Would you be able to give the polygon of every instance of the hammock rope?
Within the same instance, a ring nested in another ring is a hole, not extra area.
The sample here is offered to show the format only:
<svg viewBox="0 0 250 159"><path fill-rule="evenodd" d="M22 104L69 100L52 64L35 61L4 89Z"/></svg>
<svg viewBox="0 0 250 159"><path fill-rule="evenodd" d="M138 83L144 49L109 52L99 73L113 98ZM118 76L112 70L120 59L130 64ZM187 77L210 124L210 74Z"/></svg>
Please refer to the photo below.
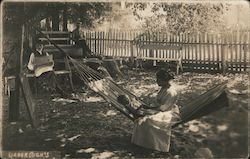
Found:
<svg viewBox="0 0 250 159"><path fill-rule="evenodd" d="M103 75L96 71L91 68L85 64L78 61L68 56L66 57L70 59L69 60L73 65L79 78L84 82L86 83L88 87L100 95L107 101L110 103L117 109L125 115L130 119L133 120L135 119L134 115L129 112L124 106L117 101L117 97L120 95L128 95L131 99L131 97L138 101L140 103L139 99L135 98L136 96L129 94L127 94L127 91L126 91L116 84L115 83L112 79L104 77ZM99 88L98 86L95 86L95 84L98 84L97 82L101 82L99 84L103 85ZM103 89L101 89L101 88L105 88Z"/></svg>
<svg viewBox="0 0 250 159"><path fill-rule="evenodd" d="M135 117L125 106L118 102L117 97L120 95L126 95L133 101L132 108L136 110L141 106L146 104L136 96L127 90L117 84L111 79L102 75L102 74L86 65L85 63L78 61L69 56L70 55L63 50L56 44L52 41L44 34L40 30L36 29L39 32L59 50L73 65L76 71L78 76L90 89L94 91L101 96L108 102L112 104L115 108L130 119L134 121ZM197 113L204 114L204 112L199 112L210 103L212 103L218 98L222 96L227 83L223 83L216 86L199 96L194 100L190 102L180 110L181 114L182 121L178 122L175 126L181 123L189 121L193 116L197 116ZM223 102L218 104L224 105L227 103ZM101 83L101 88L96 86Z"/></svg>

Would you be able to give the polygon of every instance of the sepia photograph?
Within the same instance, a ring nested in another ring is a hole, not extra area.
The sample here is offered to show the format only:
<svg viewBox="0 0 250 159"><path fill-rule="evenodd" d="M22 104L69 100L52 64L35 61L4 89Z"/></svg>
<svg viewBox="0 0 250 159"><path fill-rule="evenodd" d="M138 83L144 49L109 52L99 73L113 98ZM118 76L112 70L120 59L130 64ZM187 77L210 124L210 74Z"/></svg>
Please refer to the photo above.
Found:
<svg viewBox="0 0 250 159"><path fill-rule="evenodd" d="M250 2L245 0L88 0L6 0L1 2L0 21L1 25L0 42L1 83L0 132L0 158L7 159L73 159L164 158L170 159L193 158L202 159L225 158L249 158L249 139L250 81Z"/></svg>

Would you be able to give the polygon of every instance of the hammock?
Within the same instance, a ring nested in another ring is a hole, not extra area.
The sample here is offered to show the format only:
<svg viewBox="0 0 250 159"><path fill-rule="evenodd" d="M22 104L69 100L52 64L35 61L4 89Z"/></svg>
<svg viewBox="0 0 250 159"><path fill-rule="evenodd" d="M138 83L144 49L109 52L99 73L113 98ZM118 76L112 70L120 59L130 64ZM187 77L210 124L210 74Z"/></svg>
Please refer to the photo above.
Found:
<svg viewBox="0 0 250 159"><path fill-rule="evenodd" d="M91 89L100 95L108 102L123 114L135 122L134 133L133 131L132 142L137 145L161 151L168 152L170 144L171 128L176 126L181 123L183 123L210 113L228 105L225 92L226 83L219 84L203 94L199 96L194 100L189 103L180 109L181 121L173 125L171 123L171 116L170 118L170 122L165 123L149 119L145 119L141 124L140 121L135 121L136 118L132 112L137 110L140 106L145 105L143 102L134 95L125 89L115 83L112 79L105 77L98 72L92 69L85 64L76 60L72 58L52 41L48 37L44 36L46 38L57 48L61 51L61 52L73 65L80 79ZM132 102L133 106L129 107L118 102L118 97L122 95L126 95ZM155 114L157 115L161 113Z"/></svg>
<svg viewBox="0 0 250 159"><path fill-rule="evenodd" d="M202 117L218 110L229 105L227 95L225 91L227 82L223 82L223 83L217 85L205 92L189 102L187 104L180 108L180 111L181 121L172 126L173 127L177 126L179 124L183 123Z"/></svg>
<svg viewBox="0 0 250 159"><path fill-rule="evenodd" d="M165 112L160 112L154 115L154 117L161 116L160 119L166 119L158 122L156 118L151 118L152 116L146 116L142 118L137 119L132 113L131 109L136 110L142 105L146 105L142 101L122 87L116 84L113 80L109 78L105 78L99 73L86 65L81 63L70 57L68 57L73 64L80 79L86 83L89 87L91 89L103 97L107 101L112 104L115 108L125 115L130 119L134 121L134 128L131 140L131 142L137 145L148 148L160 151L167 152L169 151L170 145L171 129L175 127L181 123L187 122L193 119L198 118L217 110L227 105L227 100L224 99L226 94L224 94L224 90L226 86L226 83L219 84L187 104L180 109L180 114L181 118L179 122L175 123L171 121L173 117L171 111ZM118 97L121 95L125 95L129 97L133 106L132 108L127 108L127 106L122 104L118 102Z"/></svg>
<svg viewBox="0 0 250 159"><path fill-rule="evenodd" d="M133 104L133 106L131 109L137 110L141 106L146 104L137 97L125 89L115 83L112 79L103 77L100 73L92 69L86 65L70 57L68 57L73 64L80 79L86 83L88 87L103 97L106 101L110 103L117 109L129 118L133 120L135 119L135 115L131 114L127 107L116 101L120 95L125 95L129 97ZM217 110L223 107L228 105L226 98L225 87L226 89L226 83L222 83L217 85L188 103L180 109L181 121L176 124L175 126L181 123L187 122L195 118L198 118Z"/></svg>
<svg viewBox="0 0 250 159"><path fill-rule="evenodd" d="M76 60L71 57L55 43L51 40L39 30L35 28L42 35L62 53L62 55L66 57L73 65L80 79L88 85L88 87L97 93L101 96L108 102L112 104L115 108L130 119L135 121L135 117L129 109L137 110L141 106L146 104L133 94L127 90L118 85L111 79L102 75L85 64ZM174 127L181 123L187 122L195 118L198 118L217 110L223 107L228 105L228 102L226 94L224 90L226 86L226 83L222 83L212 88L187 104L180 109L181 121L172 126ZM128 108L117 101L118 96L123 95L128 96L133 103L133 107L128 109Z"/></svg>
<svg viewBox="0 0 250 159"><path fill-rule="evenodd" d="M137 110L141 105L145 105L143 102L134 95L118 85L110 78L109 77L105 77L101 74L83 63L80 62L68 56L69 60L73 65L79 77L84 83L88 85L88 87L101 96L108 102L112 104L115 108L128 117L129 119L134 120L135 116L123 105L117 101L117 98L121 95L125 95L129 97L133 102L134 103L132 109Z"/></svg>

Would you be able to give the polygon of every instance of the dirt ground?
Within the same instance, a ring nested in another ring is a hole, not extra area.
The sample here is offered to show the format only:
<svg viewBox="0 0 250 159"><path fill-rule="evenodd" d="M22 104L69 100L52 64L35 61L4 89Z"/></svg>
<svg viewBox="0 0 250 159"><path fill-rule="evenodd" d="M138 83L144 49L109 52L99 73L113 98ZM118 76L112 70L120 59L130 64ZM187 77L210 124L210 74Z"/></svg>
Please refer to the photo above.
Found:
<svg viewBox="0 0 250 159"><path fill-rule="evenodd" d="M228 86L229 107L225 108L210 115L189 122L178 126L172 132L170 152L166 153L156 151L140 147L135 145L130 142L133 128L133 122L116 110L106 102L92 92L84 90L79 87L78 90L82 91L83 100L67 99L61 98L59 94L55 94L41 88L35 96L37 107L37 115L40 121L40 126L36 129L32 129L23 101L21 105L21 114L20 121L16 122L8 122L8 110L7 106L8 102L8 97L4 95L3 150L10 150L54 151L60 151L62 158L128 158L191 158L199 148L209 148L215 157L232 158L243 158L247 157L248 151L248 118L249 86L248 82L249 76L246 74L229 74L225 75L217 74L213 74L184 73L176 77L174 82L179 91L179 97L178 104L184 106L186 102L193 99L210 88L217 83L228 80ZM127 71L124 79L115 81L145 101L155 97L158 87L155 80L154 71L141 71Z"/></svg>

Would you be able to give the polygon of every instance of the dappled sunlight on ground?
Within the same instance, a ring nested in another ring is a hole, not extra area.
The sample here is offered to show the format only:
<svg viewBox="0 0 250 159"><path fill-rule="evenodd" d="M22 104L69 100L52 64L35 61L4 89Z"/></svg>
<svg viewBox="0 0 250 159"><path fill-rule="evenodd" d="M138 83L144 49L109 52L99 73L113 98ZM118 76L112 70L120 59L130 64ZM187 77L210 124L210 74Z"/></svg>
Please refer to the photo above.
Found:
<svg viewBox="0 0 250 159"><path fill-rule="evenodd" d="M209 148L215 157L245 157L247 154L248 125L247 118L248 112L247 101L249 98L248 82L249 76L246 74L229 74L225 75L217 74L212 74L184 73L179 75L172 81L174 86L178 92L178 104L184 106L189 101L194 99L214 86L224 81L228 81L227 90L230 106L205 117L180 125L174 129L172 134L170 152L164 153L147 149L131 144L130 140L133 128L133 122L102 100L102 98L90 91L76 95L70 99L62 98L57 95L51 96L48 92L36 95L37 113L41 124L37 130L32 129L23 104L20 122L10 123L5 121L4 128L4 139L3 141L5 150L40 150L61 151L62 156L67 158L71 157L92 158L129 157L134 157L139 158L146 157L150 158L161 157L189 158L193 156L197 149L204 147ZM159 88L156 83L154 72L147 72L129 71L127 80L120 80L118 84L124 87L148 103L155 97Z"/></svg>

